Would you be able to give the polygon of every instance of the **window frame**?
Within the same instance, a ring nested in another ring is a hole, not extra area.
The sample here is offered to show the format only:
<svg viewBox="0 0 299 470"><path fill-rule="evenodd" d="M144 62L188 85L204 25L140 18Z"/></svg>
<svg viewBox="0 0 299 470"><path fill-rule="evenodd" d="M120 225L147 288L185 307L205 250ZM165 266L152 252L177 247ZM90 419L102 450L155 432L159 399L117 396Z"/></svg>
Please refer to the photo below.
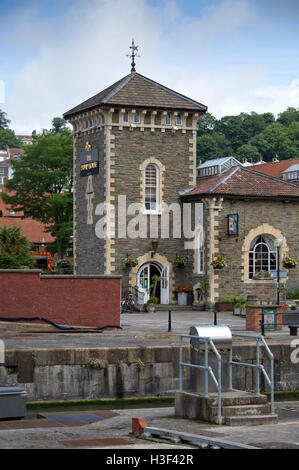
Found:
<svg viewBox="0 0 299 470"><path fill-rule="evenodd" d="M159 197L160 187L159 189L160 181L160 174L159 167L154 163L150 162L145 166L144 171L143 177L144 179L144 206L143 210L144 214L157 214L160 212L159 203ZM146 190L149 186L146 185L146 172L149 166L151 166L155 168L155 179L156 181L155 186L156 184L155 191L156 205L155 209L149 208L151 209L147 209L146 206L147 202L146 201L147 197L146 194Z"/></svg>

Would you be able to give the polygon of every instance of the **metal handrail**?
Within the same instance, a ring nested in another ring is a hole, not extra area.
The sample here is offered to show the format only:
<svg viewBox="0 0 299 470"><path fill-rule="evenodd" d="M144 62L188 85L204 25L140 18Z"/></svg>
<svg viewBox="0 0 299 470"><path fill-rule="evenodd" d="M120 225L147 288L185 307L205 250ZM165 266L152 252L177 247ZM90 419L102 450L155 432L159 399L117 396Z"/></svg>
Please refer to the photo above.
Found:
<svg viewBox="0 0 299 470"><path fill-rule="evenodd" d="M183 366L188 367L202 369L204 370L204 395L206 399L208 396L208 377L210 373L217 389L218 395L218 408L217 412L218 418L221 418L221 355L217 350L213 341L210 337L203 337L185 334L181 334L180 337L179 365L179 390L182 391L183 389L182 382L182 376ZM183 362L183 355L182 350L183 342L183 338L194 338L198 340L203 340L205 347L204 353L205 357L205 364L204 366L196 364ZM208 345L211 346L216 356L218 365L218 382L215 376L212 369L208 364Z"/></svg>
<svg viewBox="0 0 299 470"><path fill-rule="evenodd" d="M256 393L260 395L260 372L263 372L265 378L270 388L271 414L275 414L274 403L274 357L262 335L256 335L241 333L232 333L232 336L247 337L256 339L256 363L254 364L242 362L237 362L232 360L232 349L230 350L229 357L229 388L232 389L232 365L238 365L255 368L256 370ZM264 367L260 362L260 342L262 342L269 357L270 361L270 378Z"/></svg>

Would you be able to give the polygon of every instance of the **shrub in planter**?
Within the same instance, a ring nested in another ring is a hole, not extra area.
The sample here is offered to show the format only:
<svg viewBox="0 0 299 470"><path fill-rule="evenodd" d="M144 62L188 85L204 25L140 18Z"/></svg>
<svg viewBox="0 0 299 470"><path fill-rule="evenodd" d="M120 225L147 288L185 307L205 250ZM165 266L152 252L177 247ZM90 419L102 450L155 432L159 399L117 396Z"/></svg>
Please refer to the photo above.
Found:
<svg viewBox="0 0 299 470"><path fill-rule="evenodd" d="M138 258L131 257L127 257L123 259L123 264L126 268L133 267L134 267L138 265Z"/></svg>
<svg viewBox="0 0 299 470"><path fill-rule="evenodd" d="M151 296L147 302L148 311L154 311L155 309L155 307L159 300L157 297L152 296L152 298Z"/></svg>
<svg viewBox="0 0 299 470"><path fill-rule="evenodd" d="M223 256L217 256L217 257L214 261L210 262L214 269L222 269L227 266L226 260L225 260Z"/></svg>
<svg viewBox="0 0 299 470"><path fill-rule="evenodd" d="M296 268L298 264L296 260L290 257L286 256L283 260L283 266L288 269Z"/></svg>
<svg viewBox="0 0 299 470"><path fill-rule="evenodd" d="M232 311L234 310L235 302L234 297L229 297L231 298L225 298L221 299L215 303L215 307L217 311Z"/></svg>
<svg viewBox="0 0 299 470"><path fill-rule="evenodd" d="M66 259L60 259L57 263L55 269L59 274L73 274L73 265Z"/></svg>

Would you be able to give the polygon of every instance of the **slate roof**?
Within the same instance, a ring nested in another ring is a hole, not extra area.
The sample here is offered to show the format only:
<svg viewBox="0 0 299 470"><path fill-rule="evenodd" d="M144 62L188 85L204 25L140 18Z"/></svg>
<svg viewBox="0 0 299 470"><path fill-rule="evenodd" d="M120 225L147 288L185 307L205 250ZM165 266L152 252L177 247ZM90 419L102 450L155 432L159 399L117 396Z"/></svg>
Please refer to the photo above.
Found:
<svg viewBox="0 0 299 470"><path fill-rule="evenodd" d="M133 72L94 96L68 111L64 114L64 118L67 119L76 114L106 105L136 108L140 107L177 110L188 110L206 112L208 107L191 99L166 87L138 73Z"/></svg>
<svg viewBox="0 0 299 470"><path fill-rule="evenodd" d="M274 177L263 174L248 168L240 167L235 167L222 174L200 179L198 180L197 187L182 195L183 198L190 198L214 195L248 197L252 197L265 199L270 198L299 198L299 188L296 184L284 181Z"/></svg>

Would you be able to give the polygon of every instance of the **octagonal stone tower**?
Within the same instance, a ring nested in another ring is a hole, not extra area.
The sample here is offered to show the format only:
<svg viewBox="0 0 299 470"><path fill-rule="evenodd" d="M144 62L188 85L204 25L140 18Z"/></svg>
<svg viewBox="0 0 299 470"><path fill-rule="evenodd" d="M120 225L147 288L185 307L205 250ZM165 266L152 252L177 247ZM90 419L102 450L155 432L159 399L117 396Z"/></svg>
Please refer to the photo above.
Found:
<svg viewBox="0 0 299 470"><path fill-rule="evenodd" d="M180 204L179 192L196 185L196 141L197 121L201 115L207 111L207 107L168 88L134 71L93 97L67 112L63 116L73 125L74 147L74 261L76 274L121 274L123 278L123 290L138 288L146 301L149 294L148 290L154 274L164 278L159 281L156 292L160 303L168 304L172 297L174 286L189 279L192 286L193 261L191 253L189 264L184 270L175 269L173 261L177 256L186 256L183 236L174 236L175 227L174 214L169 213L171 229L168 238L161 234L161 219L165 205ZM124 258L135 258L134 266L124 266Z"/></svg>

